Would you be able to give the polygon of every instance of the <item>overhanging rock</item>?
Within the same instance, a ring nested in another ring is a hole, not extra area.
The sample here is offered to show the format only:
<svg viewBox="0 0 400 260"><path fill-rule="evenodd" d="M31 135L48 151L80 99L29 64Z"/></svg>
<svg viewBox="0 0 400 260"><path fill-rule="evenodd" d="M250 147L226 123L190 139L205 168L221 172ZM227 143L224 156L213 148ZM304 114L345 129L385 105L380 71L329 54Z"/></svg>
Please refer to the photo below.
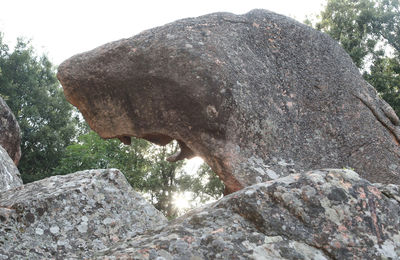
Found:
<svg viewBox="0 0 400 260"><path fill-rule="evenodd" d="M399 120L392 109L362 77L350 58L340 46L328 36L289 18L263 10L255 10L243 15L220 13L182 20L149 30L133 37L106 44L91 51L74 56L59 66L58 77L62 84L67 99L80 110L92 129L104 138L119 138L125 143L129 143L131 136L143 138L163 146L174 139L179 141L182 152L169 159L176 160L200 155L222 179L230 193L252 184L277 178L309 169L350 167L361 173L363 177L373 182L400 183L400 139Z"/></svg>
<svg viewBox="0 0 400 260"><path fill-rule="evenodd" d="M114 169L108 170L94 170L78 172L64 176L55 176L0 193L0 259L63 259L72 256L82 259L91 255L96 251L106 248L127 237L134 237L150 229L160 228L167 222L166 218L131 188L122 173Z"/></svg>

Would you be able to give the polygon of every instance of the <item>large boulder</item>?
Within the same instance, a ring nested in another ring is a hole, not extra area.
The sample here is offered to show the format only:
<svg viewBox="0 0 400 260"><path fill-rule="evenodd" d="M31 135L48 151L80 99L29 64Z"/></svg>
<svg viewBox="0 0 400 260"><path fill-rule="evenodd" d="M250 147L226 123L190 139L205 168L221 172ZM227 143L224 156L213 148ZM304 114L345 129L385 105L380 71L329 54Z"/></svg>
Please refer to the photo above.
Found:
<svg viewBox="0 0 400 260"><path fill-rule="evenodd" d="M373 184L361 178L352 170L326 169L295 174L248 187L225 197L219 201L190 212L166 225L166 219L130 188L122 174L116 170L94 170L80 172L66 176L56 176L0 193L0 259L209 259L398 259L400 255L400 185Z"/></svg>
<svg viewBox="0 0 400 260"><path fill-rule="evenodd" d="M0 145L6 150L13 161L17 165L20 159L21 155L21 150L20 146L21 142L20 128L18 123L14 115L4 100L0 96Z"/></svg>
<svg viewBox="0 0 400 260"><path fill-rule="evenodd" d="M20 174L17 167L9 156L6 150L0 145L0 194L4 191L10 189L23 185L22 180Z"/></svg>
<svg viewBox="0 0 400 260"><path fill-rule="evenodd" d="M58 77L63 86L67 99L80 110L92 129L104 138L118 138L125 143L130 143L130 136L143 138L157 144L164 145L175 139L180 143L181 152L171 157L172 161L199 155L206 161L225 183L228 192L236 191L246 186L310 169L351 167L371 182L400 183L400 135L399 120L392 109L362 77L351 59L339 45L328 36L309 27L284 16L262 10L255 10L243 15L220 13L182 20L146 31L134 37L113 42L70 58L58 67Z"/></svg>
<svg viewBox="0 0 400 260"><path fill-rule="evenodd" d="M174 221L157 232L151 232L119 242L108 249L95 253L96 259L213 259L385 259L400 259L400 185L379 185L381 192L376 186L361 178L352 170L331 170L327 169L292 175L272 181L251 186L225 197L217 202L194 211Z"/></svg>
<svg viewBox="0 0 400 260"><path fill-rule="evenodd" d="M122 173L114 169L108 170L96 170L84 171L64 176L55 176L0 193L0 259L63 259L74 254L77 258L82 259L127 237L133 237L148 230L161 227L167 222L166 218L131 188Z"/></svg>

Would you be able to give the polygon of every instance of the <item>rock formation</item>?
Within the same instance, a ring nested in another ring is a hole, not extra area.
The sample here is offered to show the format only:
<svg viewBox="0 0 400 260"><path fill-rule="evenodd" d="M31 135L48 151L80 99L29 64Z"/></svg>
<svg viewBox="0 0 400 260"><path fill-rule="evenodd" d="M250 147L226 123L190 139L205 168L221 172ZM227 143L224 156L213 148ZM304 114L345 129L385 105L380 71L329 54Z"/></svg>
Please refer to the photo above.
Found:
<svg viewBox="0 0 400 260"><path fill-rule="evenodd" d="M350 170L318 170L300 174L293 174L283 178L251 186L228 196L215 203L193 211L159 230L117 243L109 249L94 254L97 259L334 259L397 259L400 255L400 194L399 185L379 185L382 191Z"/></svg>
<svg viewBox="0 0 400 260"><path fill-rule="evenodd" d="M22 180L20 176L20 174L16 166L12 160L9 156L6 150L0 145L0 193L4 192L6 190L14 188L22 185Z"/></svg>
<svg viewBox="0 0 400 260"><path fill-rule="evenodd" d="M218 201L195 210L167 224L165 218L132 189L118 170L90 170L64 176L56 176L0 193L0 259L201 259L397 259L400 255L400 185L373 184L361 178L351 170L326 169L294 174L275 180L251 186L229 195Z"/></svg>
<svg viewBox="0 0 400 260"><path fill-rule="evenodd" d="M122 174L117 170L111 169L109 170L93 170L79 172L65 176L55 176L0 193L0 259L63 259L74 255L80 259L91 255L98 250L104 249L121 240L128 237L133 237L148 230L163 226L167 222L165 217L133 190Z"/></svg>
<svg viewBox="0 0 400 260"><path fill-rule="evenodd" d="M58 77L62 84L67 99L80 110L92 129L104 138L119 138L125 143L130 143L130 136L140 137L163 146L175 138L181 144L181 153L171 157L171 161L200 155L221 178L230 192L236 191L246 186L282 177L292 173L321 168L336 168L351 167L371 182L400 183L400 135L399 120L390 106L378 97L377 93L362 77L350 58L338 44L326 35L286 17L263 10L255 10L243 15L220 13L182 20L146 31L129 39L124 39L101 46L91 51L74 56L59 66Z"/></svg>
<svg viewBox="0 0 400 260"><path fill-rule="evenodd" d="M400 162L399 139L399 120L392 110L362 78L342 49L327 36L285 17L265 11L257 10L241 16L223 13L183 20L144 32L132 38L111 43L70 59L60 66L58 76L64 87L67 98L80 109L92 128L105 138L118 138L128 145L132 135L163 145L174 139L178 140L182 151L168 159L174 161L200 154L212 166L233 193L216 202L195 210L169 223L158 211L132 190L123 175L117 169L84 171L64 176L56 176L0 192L0 259L239 259L399 259L400 253L400 186L396 184L372 184L351 170L333 169L306 171L307 168L352 166L364 177L374 181L399 183ZM16 168L0 145L0 176L4 175L10 165Z"/></svg>
<svg viewBox="0 0 400 260"><path fill-rule="evenodd" d="M18 123L14 115L3 99L0 96L0 144L7 152L16 165L18 165L19 160L21 156L21 150L20 145L21 141L20 130Z"/></svg>

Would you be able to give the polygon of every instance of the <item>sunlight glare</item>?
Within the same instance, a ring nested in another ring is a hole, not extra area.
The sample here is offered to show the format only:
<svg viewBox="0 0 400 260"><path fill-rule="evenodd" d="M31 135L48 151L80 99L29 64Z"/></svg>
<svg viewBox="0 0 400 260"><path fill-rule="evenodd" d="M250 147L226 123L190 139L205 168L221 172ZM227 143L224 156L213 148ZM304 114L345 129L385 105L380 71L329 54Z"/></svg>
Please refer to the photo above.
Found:
<svg viewBox="0 0 400 260"><path fill-rule="evenodd" d="M174 194L173 204L174 204L176 208L180 211L185 211L185 210L190 208L190 203L188 202L192 199L189 193L187 192L183 193L180 193Z"/></svg>
<svg viewBox="0 0 400 260"><path fill-rule="evenodd" d="M195 174L199 168L204 162L202 158L200 157L194 157L194 158L187 160L187 161L184 166L184 171L190 174Z"/></svg>

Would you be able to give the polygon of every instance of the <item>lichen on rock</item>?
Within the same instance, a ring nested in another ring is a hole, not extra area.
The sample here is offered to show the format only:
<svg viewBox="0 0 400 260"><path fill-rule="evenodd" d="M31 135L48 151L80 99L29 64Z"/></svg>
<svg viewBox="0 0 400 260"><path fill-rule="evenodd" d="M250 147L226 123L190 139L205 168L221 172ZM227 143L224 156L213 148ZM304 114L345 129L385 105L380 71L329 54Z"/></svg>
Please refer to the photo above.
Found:
<svg viewBox="0 0 400 260"><path fill-rule="evenodd" d="M58 75L68 100L80 109L90 126L104 138L117 138L128 145L132 135L163 146L176 139L182 150L169 159L174 161L197 155L202 156L224 182L230 194L218 201L194 210L168 223L165 218L132 189L118 170L90 170L64 176L56 176L0 193L0 259L26 258L31 259L65 258L116 259L337 259L398 259L400 255L400 176L399 120L392 110L363 79L343 49L329 37L289 18L262 10L254 10L244 15L220 13L182 20L146 31L134 37L114 42L75 56L60 65ZM342 167L353 167L357 173Z"/></svg>
<svg viewBox="0 0 400 260"><path fill-rule="evenodd" d="M161 256L167 259L369 259L397 259L400 255L400 205L398 201L385 195L380 189L385 189L385 184L378 188L369 182L359 177L357 173L350 170L326 169L297 174L293 174L280 179L254 185L227 196L219 201L196 210L174 221L159 231L118 242L110 248L94 254L99 259L156 259Z"/></svg>
<svg viewBox="0 0 400 260"><path fill-rule="evenodd" d="M48 259L52 258L61 259L74 255L79 258L88 257L98 250L102 250L123 239L141 234L150 229L154 229L164 226L167 221L165 217L133 190L121 172L115 169L107 170L89 170L63 176L55 176L0 193L0 259Z"/></svg>
<svg viewBox="0 0 400 260"><path fill-rule="evenodd" d="M126 144L132 136L146 139L163 146L174 139L181 143L182 153L172 157L171 161L196 155L201 156L221 178L230 193L250 185L310 169L351 167L372 182L393 183L400 184L400 133L399 120L390 106L378 96L375 90L364 80L348 54L329 36L284 16L263 10L255 10L243 15L219 13L181 20L143 32L135 36L106 44L91 51L76 55L62 63L58 69L58 76L68 100L80 110L92 129L104 138L120 138Z"/></svg>

